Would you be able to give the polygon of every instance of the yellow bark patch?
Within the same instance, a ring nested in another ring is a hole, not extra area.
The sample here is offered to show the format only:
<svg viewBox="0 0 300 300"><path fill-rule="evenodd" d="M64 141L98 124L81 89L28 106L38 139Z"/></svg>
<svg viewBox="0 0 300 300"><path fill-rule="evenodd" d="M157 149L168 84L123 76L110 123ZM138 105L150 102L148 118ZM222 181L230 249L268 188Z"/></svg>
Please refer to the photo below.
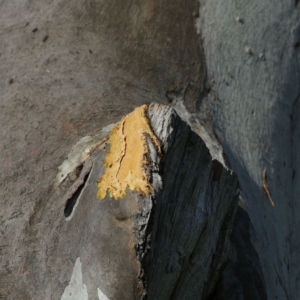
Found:
<svg viewBox="0 0 300 300"><path fill-rule="evenodd" d="M147 194L151 193L154 190L149 181L149 174L150 170L146 167L149 159L149 151L146 139L148 135L160 155L161 152L160 147L160 142L150 128L149 121L146 115L148 109L147 104L137 108L130 114L122 118L119 124L114 127L110 135L110 149L107 154L104 163L106 169L103 175L98 182L98 190L97 197L101 199L105 197L108 191L110 196L116 199L123 197L126 193L126 189L135 190Z"/></svg>

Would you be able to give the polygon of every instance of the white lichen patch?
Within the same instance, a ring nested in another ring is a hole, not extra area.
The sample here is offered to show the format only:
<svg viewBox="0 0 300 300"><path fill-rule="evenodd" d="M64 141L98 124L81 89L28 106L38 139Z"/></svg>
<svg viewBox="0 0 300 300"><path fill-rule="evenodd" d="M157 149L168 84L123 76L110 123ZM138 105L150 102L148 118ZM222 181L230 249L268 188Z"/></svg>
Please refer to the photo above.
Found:
<svg viewBox="0 0 300 300"><path fill-rule="evenodd" d="M63 162L61 166L58 167L59 171L55 179L54 184L55 189L62 183L64 179L87 159L90 155L91 151L101 144L106 137L108 136L112 129L115 124L111 124L104 127L100 132L100 133L94 136L86 136L80 139L72 148L69 154L67 159Z"/></svg>
<svg viewBox="0 0 300 300"><path fill-rule="evenodd" d="M88 296L87 287L82 281L82 272L80 259L79 256L76 260L71 279L69 284L65 289L63 294L61 298L61 300L88 300Z"/></svg>

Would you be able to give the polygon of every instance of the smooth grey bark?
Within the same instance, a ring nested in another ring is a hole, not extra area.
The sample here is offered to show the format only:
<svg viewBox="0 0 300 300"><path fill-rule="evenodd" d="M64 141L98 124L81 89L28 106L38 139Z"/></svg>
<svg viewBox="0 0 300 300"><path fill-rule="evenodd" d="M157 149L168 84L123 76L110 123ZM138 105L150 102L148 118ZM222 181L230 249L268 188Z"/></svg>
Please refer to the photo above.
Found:
<svg viewBox="0 0 300 300"><path fill-rule="evenodd" d="M251 233L254 244L262 264L267 290L268 299L300 299L300 260L299 256L300 242L298 235L300 225L299 210L300 206L299 175L299 132L300 121L299 114L300 74L299 53L300 31L300 15L298 1L230 1L225 2L200 0L199 16L197 26L201 36L207 67L207 83L211 87L208 97L212 107L212 117L216 134L223 146L229 167L235 171L240 181L245 206L253 226ZM266 170L268 184L274 207L262 187L264 170Z"/></svg>
<svg viewBox="0 0 300 300"><path fill-rule="evenodd" d="M165 5L159 2L78 0L74 1L0 1L0 124L1 130L0 153L1 179L0 199L1 203L0 218L0 294L3 298L22 299L39 299L56 299L51 293L59 293L51 283L51 263L41 253L51 253L53 245L42 242L45 234L40 234L40 228L51 227L52 223L41 218L44 212L51 212L53 205L62 198L67 190L58 195L53 202L48 200L53 196L51 186L57 175L58 168L67 157L73 145L84 137L97 135L104 126L119 121L121 117L140 105L153 102L168 103L167 91L176 87L181 88L190 83L190 95L200 93L204 68L201 59L200 41L195 28L193 14L197 13L196 1L174 1ZM60 279L66 287L71 277L75 262L74 257L65 268L68 275ZM79 260L75 269L77 274L81 264ZM62 254L59 269L63 259L70 260ZM55 236L59 239L59 230Z"/></svg>

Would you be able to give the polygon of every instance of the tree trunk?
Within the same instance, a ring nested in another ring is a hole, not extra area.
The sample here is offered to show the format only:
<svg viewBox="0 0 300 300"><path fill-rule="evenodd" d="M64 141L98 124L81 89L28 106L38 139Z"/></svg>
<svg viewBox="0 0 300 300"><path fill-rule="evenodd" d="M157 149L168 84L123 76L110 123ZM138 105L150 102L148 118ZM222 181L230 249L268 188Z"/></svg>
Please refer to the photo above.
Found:
<svg viewBox="0 0 300 300"><path fill-rule="evenodd" d="M198 28L203 40L203 46L207 64L207 81L211 84L210 96L212 107L212 116L215 132L223 146L227 159L227 165L237 173L240 182L245 206L254 229L251 232L252 240L260 258L266 284L268 299L300 299L300 262L299 255L300 243L297 233L300 227L299 208L299 141L300 123L299 119L300 69L299 60L300 22L298 1L252 1L226 2L200 0Z"/></svg>
<svg viewBox="0 0 300 300"><path fill-rule="evenodd" d="M94 150L90 157L86 159L78 179L72 184L67 180L71 174L57 188L47 204L52 208L43 211L31 221L35 224L44 223L53 225L39 228L40 236L37 247L41 256L40 266L46 259L48 272L53 275L49 279L51 286L55 286L51 296L56 299L88 299L98 299L100 293L109 299L191 299L206 297L213 289L220 270L224 265L229 255L230 247L229 237L234 219L238 194L237 177L212 160L204 143L196 134L192 132L187 124L181 121L173 109L166 106L152 104L148 113L153 130L162 143L163 157L159 157L150 139L146 139L150 150L148 165L154 166L151 171L152 185L156 188L152 195L147 196L137 191L126 191L126 195L117 201L108 195L102 200L97 199L97 182L106 168L103 164L105 153L102 149L110 146L105 142ZM44 277L48 276L38 269L34 273L42 274L40 282L28 280L28 285L43 287ZM37 298L41 291L32 291L31 298ZM65 195L61 196L66 186L70 185ZM42 246L51 244L51 249ZM74 165L75 171L81 166ZM73 160L70 154L68 161ZM130 134L136 135L137 131Z"/></svg>
<svg viewBox="0 0 300 300"><path fill-rule="evenodd" d="M139 299L147 297L153 299L300 299L299 240L296 234L300 228L299 209L299 118L299 47L300 41L298 1L281 1L227 2L199 0L163 2L150 0L129 2L120 0L31 1L5 1L0 2L0 58L1 94L0 102L1 148L0 277L0 299ZM126 196L116 201L108 196L103 200L96 200L97 182L104 171L103 161L108 147L107 139L115 123L138 106L152 103L168 104L174 108L150 104L148 116L153 131L162 142L163 156L155 155L155 145L147 138L149 169L155 190L147 196L135 191L127 191ZM242 191L237 205L237 177Z"/></svg>

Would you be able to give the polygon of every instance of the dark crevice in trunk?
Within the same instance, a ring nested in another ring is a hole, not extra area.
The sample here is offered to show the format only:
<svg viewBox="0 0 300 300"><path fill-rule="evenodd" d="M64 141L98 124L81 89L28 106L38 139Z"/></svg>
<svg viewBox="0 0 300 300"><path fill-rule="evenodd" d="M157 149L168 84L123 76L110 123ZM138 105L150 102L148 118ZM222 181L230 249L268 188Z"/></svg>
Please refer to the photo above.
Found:
<svg viewBox="0 0 300 300"><path fill-rule="evenodd" d="M88 180L90 172L88 172L84 177L83 182L77 189L73 194L67 201L64 210L64 214L65 218L66 218L70 217L76 204L79 197Z"/></svg>

